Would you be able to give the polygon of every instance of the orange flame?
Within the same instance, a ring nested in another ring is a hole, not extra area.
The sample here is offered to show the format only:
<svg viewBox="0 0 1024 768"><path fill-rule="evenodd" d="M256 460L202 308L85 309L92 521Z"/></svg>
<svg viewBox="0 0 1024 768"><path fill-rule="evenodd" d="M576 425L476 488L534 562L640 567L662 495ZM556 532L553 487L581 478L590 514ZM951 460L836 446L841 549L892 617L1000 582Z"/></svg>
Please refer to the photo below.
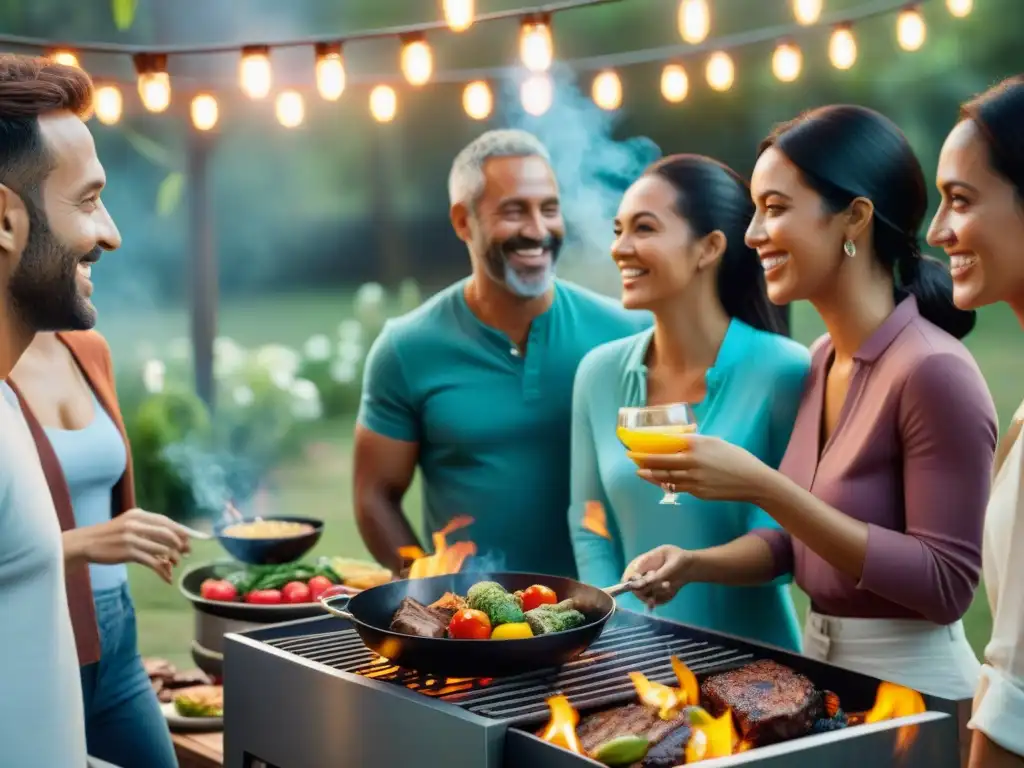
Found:
<svg viewBox="0 0 1024 768"><path fill-rule="evenodd" d="M926 708L923 698L917 691L889 682L882 681L879 686L874 705L864 716L863 722L872 723L924 713ZM918 726L903 726L898 730L896 750L898 754L902 753L913 744L918 732Z"/></svg>
<svg viewBox="0 0 1024 768"><path fill-rule="evenodd" d="M719 718L713 718L701 709L702 717L698 716L701 721L708 719L706 723L692 725L692 734L685 748L686 764L726 756L745 750L750 746L740 743L735 728L731 711L727 709Z"/></svg>
<svg viewBox="0 0 1024 768"><path fill-rule="evenodd" d="M602 503L598 501L588 501L585 505L582 523L583 529L609 540L612 538L607 527L607 518L605 509Z"/></svg>
<svg viewBox="0 0 1024 768"><path fill-rule="evenodd" d="M547 700L550 709L551 715L548 725L539 737L544 741L563 748L580 755L586 754L579 741L576 732L576 727L579 721L579 714L564 695L557 695Z"/></svg>
<svg viewBox="0 0 1024 768"><path fill-rule="evenodd" d="M671 720L678 716L682 709L689 705L697 705L699 701L699 689L696 676L677 656L671 656L671 663L679 683L678 689L648 679L638 671L629 673L640 700L643 704L658 709L660 719Z"/></svg>
<svg viewBox="0 0 1024 768"><path fill-rule="evenodd" d="M434 555L426 555L418 546L401 547L398 552L401 557L413 560L409 572L408 579L414 579L458 573L467 558L476 554L477 550L476 545L470 541L456 542L449 547L445 538L450 534L473 523L474 519L468 516L459 516L454 518L440 531L433 533Z"/></svg>

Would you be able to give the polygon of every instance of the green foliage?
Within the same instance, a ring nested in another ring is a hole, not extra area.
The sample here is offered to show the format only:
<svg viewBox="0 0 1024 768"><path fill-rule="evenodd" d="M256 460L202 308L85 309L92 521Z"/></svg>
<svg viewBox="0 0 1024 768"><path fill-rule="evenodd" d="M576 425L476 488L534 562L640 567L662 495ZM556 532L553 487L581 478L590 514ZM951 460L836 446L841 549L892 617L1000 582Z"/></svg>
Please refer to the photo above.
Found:
<svg viewBox="0 0 1024 768"><path fill-rule="evenodd" d="M129 30L134 21L137 8L137 0L111 0L111 7L114 23L118 30L123 31Z"/></svg>

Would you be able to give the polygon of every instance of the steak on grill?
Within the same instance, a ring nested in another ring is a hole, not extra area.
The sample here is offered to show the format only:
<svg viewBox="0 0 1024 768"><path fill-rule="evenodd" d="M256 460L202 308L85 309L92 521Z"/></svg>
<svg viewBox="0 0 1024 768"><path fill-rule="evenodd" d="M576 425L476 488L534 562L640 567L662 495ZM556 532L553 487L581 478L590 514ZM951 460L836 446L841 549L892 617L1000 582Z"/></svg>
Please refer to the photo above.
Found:
<svg viewBox="0 0 1024 768"><path fill-rule="evenodd" d="M422 637L441 638L445 637L449 620L442 612L433 610L409 597L403 599L398 609L393 616L390 626L391 631L403 634Z"/></svg>
<svg viewBox="0 0 1024 768"><path fill-rule="evenodd" d="M681 728L688 728L686 715L681 715L669 721L661 720L656 709L642 704L630 704L625 706L599 712L584 718L577 728L577 736L582 747L588 752L592 752L609 740L622 736L632 735L646 738L652 745L656 745L672 733ZM666 764L670 766L679 765L680 760ZM685 744L685 740L679 749L680 755Z"/></svg>
<svg viewBox="0 0 1024 768"><path fill-rule="evenodd" d="M760 660L737 669L711 676L704 680L700 687L702 704L716 718L731 709L740 738L757 747L806 735L811 729L815 721L824 715L823 696L808 678L781 664L768 660Z"/></svg>

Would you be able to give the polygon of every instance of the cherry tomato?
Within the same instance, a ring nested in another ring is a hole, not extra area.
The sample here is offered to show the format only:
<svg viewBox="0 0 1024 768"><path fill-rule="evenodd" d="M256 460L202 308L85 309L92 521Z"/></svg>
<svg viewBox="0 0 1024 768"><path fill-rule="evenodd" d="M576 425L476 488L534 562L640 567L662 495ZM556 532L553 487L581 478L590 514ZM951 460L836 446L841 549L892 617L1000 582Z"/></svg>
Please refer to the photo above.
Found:
<svg viewBox="0 0 1024 768"><path fill-rule="evenodd" d="M528 611L545 604L556 604L558 600L555 592L547 586L535 584L526 589L522 594L523 610Z"/></svg>
<svg viewBox="0 0 1024 768"><path fill-rule="evenodd" d="M488 639L491 634L491 623L487 615L482 611L470 609L463 609L454 614L448 627L448 633L451 638L460 639Z"/></svg>
<svg viewBox="0 0 1024 768"><path fill-rule="evenodd" d="M237 598L238 594L236 587L231 583L225 580L213 579L205 579L200 586L200 596L205 599L219 601L233 601Z"/></svg>
<svg viewBox="0 0 1024 768"><path fill-rule="evenodd" d="M281 590L283 602L288 603L306 603L310 602L311 596L311 588L306 584L299 581L294 581L286 584Z"/></svg>
<svg viewBox="0 0 1024 768"><path fill-rule="evenodd" d="M258 590L248 593L245 598L246 602L251 604L272 605L282 603L282 595L281 591L274 589L268 589L266 590Z"/></svg>
<svg viewBox="0 0 1024 768"><path fill-rule="evenodd" d="M310 592L310 599L314 601L318 600L323 594L327 590L334 586L332 582L327 577L318 575L311 578L307 582Z"/></svg>

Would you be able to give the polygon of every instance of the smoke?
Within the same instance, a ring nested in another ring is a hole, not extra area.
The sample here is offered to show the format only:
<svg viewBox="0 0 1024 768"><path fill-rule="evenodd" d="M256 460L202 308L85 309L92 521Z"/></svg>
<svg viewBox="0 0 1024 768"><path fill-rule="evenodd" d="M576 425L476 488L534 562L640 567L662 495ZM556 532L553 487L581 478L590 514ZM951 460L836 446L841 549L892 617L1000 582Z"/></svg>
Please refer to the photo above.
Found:
<svg viewBox="0 0 1024 768"><path fill-rule="evenodd" d="M530 131L546 144L552 157L552 165L560 186L561 201L567 229L566 252L592 269L595 260L608 261L607 257L613 237L612 223L623 193L648 165L661 156L661 150L650 138L638 136L620 140L613 135L616 122L616 114L598 108L578 87L573 71L564 65L555 65L551 72L554 89L551 107L540 117L531 116L522 108L520 90L525 74L503 82L500 94L500 103L509 127Z"/></svg>
<svg viewBox="0 0 1024 768"><path fill-rule="evenodd" d="M506 558L503 552L496 550L489 550L488 552L470 557L464 563L461 571L469 573L487 573L502 572L506 570Z"/></svg>

